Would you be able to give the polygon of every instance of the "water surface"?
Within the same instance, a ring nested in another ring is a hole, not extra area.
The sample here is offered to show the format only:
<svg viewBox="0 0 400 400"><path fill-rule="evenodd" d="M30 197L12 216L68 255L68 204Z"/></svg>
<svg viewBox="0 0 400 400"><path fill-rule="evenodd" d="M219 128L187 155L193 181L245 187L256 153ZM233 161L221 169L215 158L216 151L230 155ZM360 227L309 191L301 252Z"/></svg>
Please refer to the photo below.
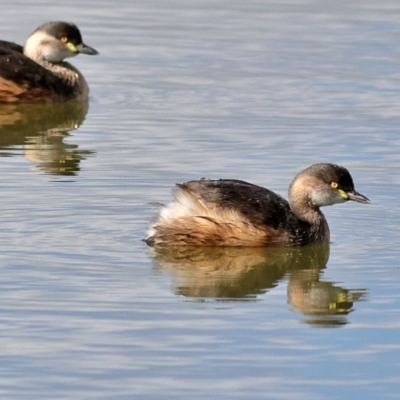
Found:
<svg viewBox="0 0 400 400"><path fill-rule="evenodd" d="M33 3L23 0L2 7L2 38L20 43L43 21L61 19L78 23L86 43L101 52L98 57L79 56L70 61L83 72L92 90L88 105L0 106L0 177L2 217L0 231L0 393L3 398L24 399L139 399L290 399L397 398L400 387L399 256L399 164L400 139L399 6L395 0L329 3L297 1L274 2L182 1L112 1L55 3L45 0ZM332 233L330 249L281 250L245 249L156 253L141 241L156 211L150 202L169 202L174 183L202 177L244 179L270 188L285 196L290 180L301 169L320 160L348 166L358 190L373 200L371 205L347 204L325 209Z"/></svg>

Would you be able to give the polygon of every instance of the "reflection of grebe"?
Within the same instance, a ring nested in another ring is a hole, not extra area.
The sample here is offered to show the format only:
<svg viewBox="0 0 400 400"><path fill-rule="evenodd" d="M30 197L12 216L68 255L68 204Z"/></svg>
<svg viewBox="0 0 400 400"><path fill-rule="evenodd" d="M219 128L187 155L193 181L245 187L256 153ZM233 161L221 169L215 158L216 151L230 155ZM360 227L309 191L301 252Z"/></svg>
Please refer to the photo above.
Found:
<svg viewBox="0 0 400 400"><path fill-rule="evenodd" d="M221 301L240 301L253 300L287 279L288 302L293 306L294 310L307 316L304 322L318 326L339 326L348 323L346 316L353 310L353 302L361 300L367 292L365 289L350 290L336 285L330 282L320 280L322 272L325 268L329 258L329 244L319 244L305 247L274 248L252 247L200 247L178 246L154 246L150 251L156 266L169 273L172 277L175 294L203 301L209 299ZM263 300L268 304L270 297L266 296Z"/></svg>
<svg viewBox="0 0 400 400"><path fill-rule="evenodd" d="M0 154L13 156L19 154L18 149L22 149L24 157L31 162L38 164L34 169L57 175L75 175L80 168L80 162L93 152L87 150L79 149L76 144L65 142L71 131L77 129L83 122L88 109L88 100L84 101L73 101L61 103L26 104L13 103L0 105Z"/></svg>
<svg viewBox="0 0 400 400"><path fill-rule="evenodd" d="M309 270L297 271L289 275L289 279L287 291L289 303L293 305L294 311L303 313L309 317L302 322L313 325L322 327L339 326L347 323L345 316L353 310L353 303L364 299L367 293L366 289L356 289L350 290L326 281L320 281L319 276L315 271Z"/></svg>
<svg viewBox="0 0 400 400"><path fill-rule="evenodd" d="M354 190L353 180L347 169L337 165L322 163L313 165L298 173L289 187L289 202L270 190L238 180L200 180L179 184L174 202L162 209L159 218L151 228L146 242L150 245L231 246L269 246L273 245L296 246L329 241L329 227L320 207L344 202L350 200L362 203L370 203L367 198Z"/></svg>
<svg viewBox="0 0 400 400"><path fill-rule="evenodd" d="M325 268L329 257L329 244L294 248L234 247L216 247L162 246L156 246L151 248L150 252L156 264L164 270L169 271L173 277L177 293L189 297L245 299L252 298L278 285L279 281L292 271L305 270L314 270L317 277L320 271Z"/></svg>
<svg viewBox="0 0 400 400"><path fill-rule="evenodd" d="M65 101L78 98L84 101L88 96L88 86L83 75L74 67L63 59L81 54L95 55L99 53L96 50L84 44L79 30L74 24L63 22L47 22L36 29L29 37L23 47L10 42L0 41L0 102L22 102Z"/></svg>

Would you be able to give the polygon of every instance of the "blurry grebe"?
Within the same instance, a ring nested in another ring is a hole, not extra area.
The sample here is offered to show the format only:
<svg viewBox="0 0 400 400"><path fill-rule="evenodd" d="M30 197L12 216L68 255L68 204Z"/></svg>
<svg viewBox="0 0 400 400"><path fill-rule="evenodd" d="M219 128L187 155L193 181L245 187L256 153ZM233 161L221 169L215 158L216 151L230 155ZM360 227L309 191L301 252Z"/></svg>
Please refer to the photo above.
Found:
<svg viewBox="0 0 400 400"><path fill-rule="evenodd" d="M289 188L289 202L277 194L267 189L239 180L210 180L204 179L178 184L174 202L162 208L159 217L150 229L146 241L148 245L229 246L302 246L322 242L329 242L330 234L327 222L319 208L350 200L362 203L370 203L366 197L355 191L352 177L346 168L334 164L320 163L310 166L296 175Z"/></svg>
<svg viewBox="0 0 400 400"><path fill-rule="evenodd" d="M23 47L14 43L0 40L0 102L22 102L29 103L49 101L59 102L74 99L87 99L89 90L88 86L82 74L70 64L62 60L81 54L95 55L99 53L96 50L84 44L79 30L74 24L63 22L47 22L36 29L29 37Z"/></svg>

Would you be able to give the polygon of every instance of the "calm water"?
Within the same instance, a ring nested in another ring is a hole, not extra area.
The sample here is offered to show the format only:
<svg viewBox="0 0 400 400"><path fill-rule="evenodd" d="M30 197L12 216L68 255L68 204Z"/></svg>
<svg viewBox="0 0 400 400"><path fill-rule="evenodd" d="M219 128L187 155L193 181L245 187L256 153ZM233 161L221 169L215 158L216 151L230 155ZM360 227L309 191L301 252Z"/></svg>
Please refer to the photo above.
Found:
<svg viewBox="0 0 400 400"><path fill-rule="evenodd" d="M1 38L22 43L30 32L43 21L59 19L76 22L81 28L85 42L100 52L98 57L80 56L72 61L86 76L92 90L89 105L0 107L0 185L1 189L0 266L0 397L10 399L363 399L398 398L400 387L400 273L399 264L400 174L400 5L396 0L348 2L290 1L107 1L33 2L22 0L1 7ZM350 168L358 190L373 200L371 205L347 204L325 209L332 233L331 249L317 248L285 250L241 249L152 252L141 240L156 212L149 202L168 202L173 183L201 177L233 177L264 185L284 195L294 173L316 161L336 162Z"/></svg>

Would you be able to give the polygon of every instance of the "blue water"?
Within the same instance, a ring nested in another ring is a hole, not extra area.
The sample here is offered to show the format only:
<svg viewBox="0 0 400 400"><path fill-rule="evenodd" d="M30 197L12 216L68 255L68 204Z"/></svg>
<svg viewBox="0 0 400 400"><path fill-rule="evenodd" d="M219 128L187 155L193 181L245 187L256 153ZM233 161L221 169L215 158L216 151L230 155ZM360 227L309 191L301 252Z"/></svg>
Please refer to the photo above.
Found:
<svg viewBox="0 0 400 400"><path fill-rule="evenodd" d="M60 19L75 22L81 29L84 42L101 52L97 57L78 56L70 61L84 73L91 89L88 109L0 106L0 186L1 190L0 261L0 389L1 398L37 399L372 399L397 398L400 387L399 197L400 139L399 6L395 0L331 3L292 1L280 2L177 1L111 2L74 1L63 4L43 0L33 3L25 0L4 5L0 18L2 39L21 43L41 22ZM292 177L303 168L320 160L344 165L351 171L357 190L373 200L370 205L346 204L324 209L333 235L329 255L314 249L296 252L260 251L156 255L142 240L156 212L151 202L169 202L174 183L202 177L244 179L267 187L285 196Z"/></svg>

